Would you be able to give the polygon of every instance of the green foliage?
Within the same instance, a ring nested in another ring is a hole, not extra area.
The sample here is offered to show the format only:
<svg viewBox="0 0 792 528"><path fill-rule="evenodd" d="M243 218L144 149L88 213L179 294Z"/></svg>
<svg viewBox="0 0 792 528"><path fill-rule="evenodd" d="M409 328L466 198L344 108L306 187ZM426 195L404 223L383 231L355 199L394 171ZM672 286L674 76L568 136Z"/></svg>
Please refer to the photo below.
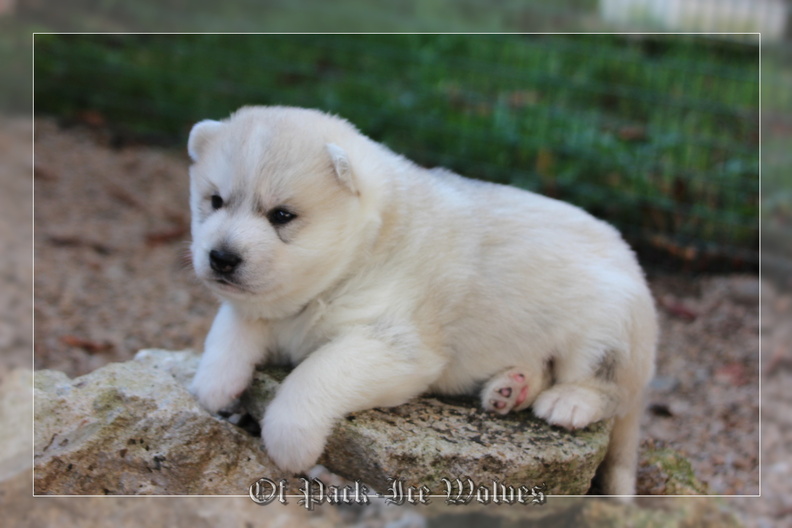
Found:
<svg viewBox="0 0 792 528"><path fill-rule="evenodd" d="M183 144L192 122L209 117L221 119L240 106L252 104L285 104L320 108L346 117L365 133L422 164L447 166L467 176L516 185L571 201L617 224L635 241L690 255L708 252L754 259L756 254L758 203L758 55L755 47L673 35L639 38L605 35L37 35L35 42L35 111L74 119L88 111L99 114L122 134Z"/></svg>

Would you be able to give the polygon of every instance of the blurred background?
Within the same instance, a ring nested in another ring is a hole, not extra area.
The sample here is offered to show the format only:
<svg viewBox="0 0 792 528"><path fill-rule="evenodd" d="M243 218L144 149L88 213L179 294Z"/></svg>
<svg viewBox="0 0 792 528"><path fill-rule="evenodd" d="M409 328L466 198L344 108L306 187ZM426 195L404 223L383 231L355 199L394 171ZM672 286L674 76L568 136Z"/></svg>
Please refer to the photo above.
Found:
<svg viewBox="0 0 792 528"><path fill-rule="evenodd" d="M562 35L141 35L137 36L37 35L35 41L36 114L59 116L62 122L104 124L114 129L116 142L139 141L182 146L192 123L204 117L222 118L244 104L281 104L321 108L348 118L367 134L426 166L445 166L469 176L518 186L572 202L618 225L639 250L681 259L689 269L755 269L758 265L759 65L757 44L710 38L669 35L641 36Z"/></svg>
<svg viewBox="0 0 792 528"><path fill-rule="evenodd" d="M284 104L319 108L346 117L368 135L425 166L445 166L467 176L510 184L575 203L620 228L652 275L680 278L682 287L664 288L658 298L674 324L686 325L722 300L695 303L683 293L711 299L692 285L722 274L756 277L761 268L774 290L764 298L770 323L746 331L769 336L762 353L774 373L764 382L773 403L788 407L792 373L788 331L792 277L792 149L792 9L786 0L561 0L556 2L501 0L425 0L382 3L230 0L221 4L167 0L156 2L0 0L0 58L6 66L0 89L0 182L5 272L0 346L4 344L1 382L12 379L13 366L29 365L32 340L29 293L32 284L31 215L30 107L37 121L36 191L37 209L36 368L58 368L76 376L109 361L123 360L141 346L199 347L214 304L194 290L176 256L187 233L186 203L147 205L159 196L181 196L186 159L183 149L191 125L202 118L222 118L244 104ZM765 420L765 442L772 441L762 465L773 484L762 491L776 501L763 507L738 503L748 525L769 526L792 519L788 458L792 424L778 413ZM137 310L125 295L124 279L151 274L152 268L164 268L166 277L146 291L149 308ZM727 365L749 364L749 401L758 400L758 343ZM401 32L405 34L374 34L125 34L132 32ZM151 299L190 306L191 325L186 331L183 315L151 311ZM189 293L177 299L156 297L174 280ZM123 175L136 181L131 194L105 183ZM91 221L96 238L74 237L81 217ZM618 35L504 34L513 32L630 32ZM689 381L669 369L662 378L673 387ZM122 517L131 523L145 508L129 506ZM724 486L723 493L754 493L751 486ZM90 206L108 198L102 222ZM106 150L76 157L87 142ZM491 32L500 34L414 34L414 32ZM145 214L141 221L124 216L125 207ZM713 363L731 355L713 346ZM86 523L85 512L74 510L66 516ZM146 246L142 265L128 264ZM118 312L127 316L122 326L111 323ZM140 234L127 230L132 222L144 226ZM0 422L15 417L7 405ZM51 286L59 268L67 276ZM672 404L660 411L678 412Z"/></svg>
<svg viewBox="0 0 792 528"><path fill-rule="evenodd" d="M792 116L790 81L790 8L787 0L565 0L553 3L509 0L449 2L445 0L386 2L375 7L366 2L338 2L233 0L216 7L208 3L173 0L134 3L69 0L53 4L37 0L1 0L0 11L0 53L9 65L0 92L4 109L30 108L30 61L24 58L36 41L37 113L110 124L122 139L180 145L191 122L206 116L223 117L242 104L274 103L321 107L349 118L366 133L427 165L445 165L477 178L506 182L572 201L617 224L641 250L655 249L689 261L689 268L758 267L759 141L764 131L763 160L765 263L772 271L788 275L783 229L789 222L792 193L782 175L790 163L788 145ZM338 31L347 31L589 31L754 33L746 35L601 37L574 35L429 36L267 35L245 38L229 35L194 35L176 39L161 35L116 36L30 35L33 31ZM763 77L759 83L759 31L763 36ZM759 87L764 113L760 131Z"/></svg>

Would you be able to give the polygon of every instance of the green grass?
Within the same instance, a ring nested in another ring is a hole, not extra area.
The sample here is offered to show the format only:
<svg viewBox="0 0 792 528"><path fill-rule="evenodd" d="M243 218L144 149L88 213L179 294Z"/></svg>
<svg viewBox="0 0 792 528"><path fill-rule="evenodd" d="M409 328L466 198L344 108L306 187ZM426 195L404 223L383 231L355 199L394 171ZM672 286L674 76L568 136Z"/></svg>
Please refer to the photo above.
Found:
<svg viewBox="0 0 792 528"><path fill-rule="evenodd" d="M121 135L183 145L191 124L202 118L221 118L245 104L286 104L321 108L345 116L368 135L426 166L444 165L469 176L515 185L571 201L618 225L639 245L656 245L659 235L666 250L693 248L739 259L753 259L756 255L758 203L758 59L755 47L677 36L635 39L597 35L152 35L38 35L35 42L35 100L37 113L76 119L88 109L104 117Z"/></svg>

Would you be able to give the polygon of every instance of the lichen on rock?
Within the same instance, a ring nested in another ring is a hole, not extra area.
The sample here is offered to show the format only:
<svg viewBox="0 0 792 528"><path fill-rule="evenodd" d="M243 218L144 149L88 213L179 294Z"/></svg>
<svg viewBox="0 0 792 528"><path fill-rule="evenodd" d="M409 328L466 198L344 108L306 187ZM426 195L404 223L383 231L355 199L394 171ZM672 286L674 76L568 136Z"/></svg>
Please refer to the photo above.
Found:
<svg viewBox="0 0 792 528"><path fill-rule="evenodd" d="M660 495L708 495L708 486L697 478L689 461L677 451L659 442L646 442L641 451L640 462L638 470L638 484L645 494Z"/></svg>

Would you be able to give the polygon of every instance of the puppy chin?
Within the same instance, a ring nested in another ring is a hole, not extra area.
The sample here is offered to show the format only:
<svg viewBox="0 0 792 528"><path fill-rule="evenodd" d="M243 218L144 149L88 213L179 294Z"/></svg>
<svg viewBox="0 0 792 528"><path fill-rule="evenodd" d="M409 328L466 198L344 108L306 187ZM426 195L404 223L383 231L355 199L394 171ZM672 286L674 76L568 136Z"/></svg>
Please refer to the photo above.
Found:
<svg viewBox="0 0 792 528"><path fill-rule="evenodd" d="M217 294L222 297L230 296L231 298L242 296L246 297L253 294L244 284L240 284L232 280L221 278L210 278L204 280L208 287Z"/></svg>
<svg viewBox="0 0 792 528"><path fill-rule="evenodd" d="M193 263L196 276L208 289L222 300L230 300L248 297L255 294L254 290L242 280L235 276L226 277L216 273L207 267L203 267Z"/></svg>
<svg viewBox="0 0 792 528"><path fill-rule="evenodd" d="M219 301L229 303L235 307L241 315L253 319L278 319L292 315L298 312L304 307L304 303L289 298L288 294L284 295L281 290L264 287L255 287L242 281L236 281L214 276L211 272L206 276L199 277Z"/></svg>

